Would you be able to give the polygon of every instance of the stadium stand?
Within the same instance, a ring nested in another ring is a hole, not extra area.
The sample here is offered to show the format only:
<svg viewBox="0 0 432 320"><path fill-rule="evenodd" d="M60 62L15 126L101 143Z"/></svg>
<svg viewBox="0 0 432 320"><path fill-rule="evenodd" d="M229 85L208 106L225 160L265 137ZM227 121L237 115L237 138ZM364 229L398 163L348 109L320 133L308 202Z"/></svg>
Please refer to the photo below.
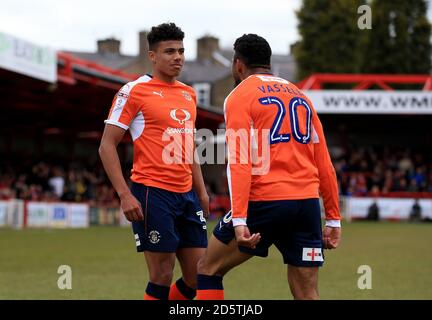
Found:
<svg viewBox="0 0 432 320"><path fill-rule="evenodd" d="M9 109L0 117L0 199L22 199L28 201L48 201L85 202L96 208L118 208L118 200L101 168L97 150L108 108L115 93L123 84L135 78L148 67L144 60L146 49L141 43L139 56L123 56L115 39L106 39L99 44L97 53L57 52L57 82L50 83L16 72L0 68L0 91L2 102ZM323 100L327 105L315 105L325 129L330 151L338 176L341 194L348 197L384 197L432 199L432 133L430 129L430 99L401 98L396 95L404 90L392 90L391 86L396 83L400 87L405 84L421 92L430 92L432 85L431 76L339 75L323 75L317 74L299 82L297 86L309 93L322 94L327 84L352 84L352 90L343 90L353 96L340 98L340 92ZM195 87L198 93L198 111L197 128L209 129L214 133L223 126L222 101L233 86L229 73L229 61L233 52L219 48L218 39L206 36L198 40L197 60L186 62L182 80ZM224 164L203 165L203 174L209 190L211 210L217 217L228 211L230 206ZM274 73L294 81L295 65L291 55L275 56ZM118 148L125 165L124 172L127 177L132 160L129 135ZM395 92L396 96L385 101L394 103L385 115L380 108L386 106L373 97L384 91ZM372 93L363 110L359 110L365 102L356 96L360 91ZM146 35L140 33L140 41Z"/></svg>

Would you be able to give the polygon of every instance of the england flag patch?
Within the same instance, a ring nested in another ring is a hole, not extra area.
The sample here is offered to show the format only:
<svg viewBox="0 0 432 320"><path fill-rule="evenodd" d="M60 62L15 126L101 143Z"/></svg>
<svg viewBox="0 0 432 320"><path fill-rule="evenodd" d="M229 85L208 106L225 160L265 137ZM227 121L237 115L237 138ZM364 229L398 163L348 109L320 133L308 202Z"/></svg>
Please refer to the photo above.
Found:
<svg viewBox="0 0 432 320"><path fill-rule="evenodd" d="M303 248L303 253L302 260L305 261L319 261L321 262L325 260L323 260L322 249L320 248Z"/></svg>

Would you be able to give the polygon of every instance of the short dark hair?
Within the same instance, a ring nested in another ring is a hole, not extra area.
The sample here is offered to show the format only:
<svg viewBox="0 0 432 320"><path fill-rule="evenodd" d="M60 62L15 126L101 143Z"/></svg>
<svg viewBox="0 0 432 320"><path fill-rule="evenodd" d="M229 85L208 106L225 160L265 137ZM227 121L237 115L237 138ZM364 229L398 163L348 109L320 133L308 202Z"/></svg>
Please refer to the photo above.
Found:
<svg viewBox="0 0 432 320"><path fill-rule="evenodd" d="M168 40L182 41L184 38L184 32L178 27L173 23L164 23L157 26L153 26L150 32L148 33L147 38L149 45L149 49L152 50L155 48L155 45L162 41L170 41Z"/></svg>
<svg viewBox="0 0 432 320"><path fill-rule="evenodd" d="M238 58L243 61L248 68L255 68L259 67L270 68L270 64L272 52L269 43L263 38L255 34L244 34L235 41L234 46L234 59Z"/></svg>

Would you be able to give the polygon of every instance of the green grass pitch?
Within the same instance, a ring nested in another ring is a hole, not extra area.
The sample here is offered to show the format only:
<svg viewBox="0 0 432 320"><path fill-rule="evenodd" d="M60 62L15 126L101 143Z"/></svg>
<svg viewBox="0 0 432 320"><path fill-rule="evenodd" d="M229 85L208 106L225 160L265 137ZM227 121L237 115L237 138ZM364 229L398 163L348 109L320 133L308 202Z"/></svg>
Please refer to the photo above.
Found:
<svg viewBox="0 0 432 320"><path fill-rule="evenodd" d="M142 299L148 277L143 254L135 253L135 241L130 228L110 227L92 227L88 229L72 229L58 230L34 229L19 231L0 229L0 299ZM336 250L326 251L326 261L319 275L319 290L322 299L432 299L432 224L387 223L383 222L375 223L357 222L343 225L342 245ZM286 279L286 268L278 251L272 247L268 258L254 258L233 270L224 279L225 295L227 299L292 299ZM69 265L72 269L72 290L60 290L57 286L58 275L57 270L60 265ZM372 270L372 289L361 290L356 286L360 276L357 272L360 265L369 265ZM176 265L175 278L179 276L179 269ZM215 222L211 222L208 229L212 230Z"/></svg>

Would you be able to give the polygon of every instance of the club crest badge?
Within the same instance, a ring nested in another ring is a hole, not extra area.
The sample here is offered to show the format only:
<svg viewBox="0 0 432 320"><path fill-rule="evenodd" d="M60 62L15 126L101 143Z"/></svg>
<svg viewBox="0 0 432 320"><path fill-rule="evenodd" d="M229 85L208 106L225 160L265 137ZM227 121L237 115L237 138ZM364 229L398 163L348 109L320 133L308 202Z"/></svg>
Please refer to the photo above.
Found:
<svg viewBox="0 0 432 320"><path fill-rule="evenodd" d="M182 94L184 98L188 101L191 101L192 99L191 95L187 92L186 91L182 91Z"/></svg>
<svg viewBox="0 0 432 320"><path fill-rule="evenodd" d="M151 232L150 230L149 237L148 235L149 240L152 244L156 244L160 241L161 237L160 233L158 231L154 230L152 230Z"/></svg>

